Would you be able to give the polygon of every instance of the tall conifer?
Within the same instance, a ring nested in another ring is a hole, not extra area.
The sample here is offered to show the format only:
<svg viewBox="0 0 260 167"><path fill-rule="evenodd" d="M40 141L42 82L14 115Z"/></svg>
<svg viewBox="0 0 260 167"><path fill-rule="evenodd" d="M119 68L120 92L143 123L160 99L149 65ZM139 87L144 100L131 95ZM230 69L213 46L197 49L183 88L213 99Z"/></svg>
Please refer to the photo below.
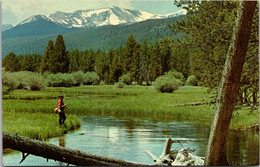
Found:
<svg viewBox="0 0 260 167"><path fill-rule="evenodd" d="M49 39L48 44L45 51L44 55L41 60L40 67L40 72L42 72L49 71L50 69L50 58L54 56L52 56L53 54L53 42L54 41L50 40Z"/></svg>
<svg viewBox="0 0 260 167"><path fill-rule="evenodd" d="M56 41L53 50L54 50L54 54L50 55L50 70L52 73L56 73L60 72L63 73L67 73L69 69L69 59L64 42L62 35L58 35L56 39Z"/></svg>

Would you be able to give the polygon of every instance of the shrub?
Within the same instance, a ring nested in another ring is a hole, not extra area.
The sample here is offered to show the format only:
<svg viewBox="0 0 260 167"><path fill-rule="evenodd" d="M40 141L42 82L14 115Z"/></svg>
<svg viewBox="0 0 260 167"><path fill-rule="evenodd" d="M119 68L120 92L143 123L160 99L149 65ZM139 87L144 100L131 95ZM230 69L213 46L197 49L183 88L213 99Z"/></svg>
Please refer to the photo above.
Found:
<svg viewBox="0 0 260 167"><path fill-rule="evenodd" d="M28 83L30 90L41 90L45 88L46 86L46 82L44 78L41 74L34 72L28 72L28 75L30 75L28 78Z"/></svg>
<svg viewBox="0 0 260 167"><path fill-rule="evenodd" d="M191 76L190 75L186 81L186 85L189 86L198 86L198 82L196 76L192 75Z"/></svg>
<svg viewBox="0 0 260 167"><path fill-rule="evenodd" d="M67 87L75 86L77 83L77 82L74 77L73 74L71 74L63 73L62 75L61 73L62 82L62 86Z"/></svg>
<svg viewBox="0 0 260 167"><path fill-rule="evenodd" d="M61 86L62 82L62 78L61 73L54 74L52 73L48 75L47 75L46 79L47 81L47 85L50 87L57 87Z"/></svg>
<svg viewBox="0 0 260 167"><path fill-rule="evenodd" d="M48 86L57 87L68 87L76 85L77 83L73 75L73 74L62 73L59 73L55 74L51 74L47 76L47 78Z"/></svg>
<svg viewBox="0 0 260 167"><path fill-rule="evenodd" d="M169 71L167 72L163 75L170 78L174 78L178 79L183 82L182 84L182 86L185 81L185 79L182 73L181 72L173 71Z"/></svg>
<svg viewBox="0 0 260 167"><path fill-rule="evenodd" d="M76 71L78 72L73 72L72 74L76 82L76 84L78 87L81 83L82 85L84 81L84 72L82 71Z"/></svg>
<svg viewBox="0 0 260 167"><path fill-rule="evenodd" d="M47 76L48 86L57 87L67 87L74 86L82 84L86 85L99 84L99 76L94 72L88 72L84 74L82 71L77 71L79 72L70 73L72 74L64 73L50 74Z"/></svg>
<svg viewBox="0 0 260 167"><path fill-rule="evenodd" d="M119 78L119 82L123 82L125 84L130 85L132 82L130 73L128 73L123 75Z"/></svg>
<svg viewBox="0 0 260 167"><path fill-rule="evenodd" d="M165 93L163 92L171 93L176 90L179 89L177 88L183 84L181 80L174 78L175 77L171 78L166 76L161 76L157 78L154 83L154 86L157 91L160 92Z"/></svg>
<svg viewBox="0 0 260 167"><path fill-rule="evenodd" d="M30 72L26 71L21 71L17 72L13 73L13 74L16 79L17 85L17 89L30 89L29 82Z"/></svg>
<svg viewBox="0 0 260 167"><path fill-rule="evenodd" d="M36 90L40 90L46 87L46 83L42 75L38 73L34 72L22 71L18 72L10 73L3 72L2 81L4 87L5 85L4 91L7 92L7 90L19 89L25 89ZM8 88L9 86L9 89Z"/></svg>
<svg viewBox="0 0 260 167"><path fill-rule="evenodd" d="M92 72L88 72L84 74L83 84L86 85L98 85L99 83L100 78L99 77L97 74L98 73Z"/></svg>
<svg viewBox="0 0 260 167"><path fill-rule="evenodd" d="M115 83L115 87L118 88L124 88L125 84L123 82L119 81L120 82Z"/></svg>
<svg viewBox="0 0 260 167"><path fill-rule="evenodd" d="M6 87L4 89L6 93L11 90L12 90L16 89L18 85L15 77L12 73L4 71L2 71L2 86Z"/></svg>
<svg viewBox="0 0 260 167"><path fill-rule="evenodd" d="M48 71L46 71L42 73L43 76L46 80L47 78L50 74L53 74Z"/></svg>

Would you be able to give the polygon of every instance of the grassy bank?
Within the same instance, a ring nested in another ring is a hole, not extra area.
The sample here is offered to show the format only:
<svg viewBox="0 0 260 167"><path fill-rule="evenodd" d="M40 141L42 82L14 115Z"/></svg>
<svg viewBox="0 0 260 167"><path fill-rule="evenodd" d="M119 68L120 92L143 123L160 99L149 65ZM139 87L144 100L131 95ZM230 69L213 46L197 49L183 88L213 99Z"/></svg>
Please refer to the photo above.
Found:
<svg viewBox="0 0 260 167"><path fill-rule="evenodd" d="M43 91L37 92L38 91L16 90L8 95L3 95L3 110L7 112L14 111L36 113L52 113L57 101L57 96L61 91L65 96L64 102L68 104L69 109L65 112L76 115L82 114L86 115L109 115L121 117L128 116L144 118L152 118L159 121L161 120L172 121L176 120L181 121L198 121L211 122L214 114L214 105L185 106L181 107L168 107L173 105L210 101L209 97L211 94L206 93L206 88L198 87L181 87L176 91L172 93L159 93L154 90L153 87L137 86L127 86L121 89L118 89L113 86L104 85L102 86L86 86L67 88L49 88ZM249 127L257 123L258 123L259 114L258 109L252 112L245 108L239 110L234 112L231 127L233 129L245 127Z"/></svg>
<svg viewBox="0 0 260 167"><path fill-rule="evenodd" d="M18 135L42 140L43 139L61 135L65 133L66 131L71 130L72 130L79 127L80 126L80 122L78 118L72 115L68 115L64 125L63 126L59 126L58 121L58 115L52 114L41 113L19 112L3 112L2 115L3 119L2 123L3 131L11 133L18 133Z"/></svg>

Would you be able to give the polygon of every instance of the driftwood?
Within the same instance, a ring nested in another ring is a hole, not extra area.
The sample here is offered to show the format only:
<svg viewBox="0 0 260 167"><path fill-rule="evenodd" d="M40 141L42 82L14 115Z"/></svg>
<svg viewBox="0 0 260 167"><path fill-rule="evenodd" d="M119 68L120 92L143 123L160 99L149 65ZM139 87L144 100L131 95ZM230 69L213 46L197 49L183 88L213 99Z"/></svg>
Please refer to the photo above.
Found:
<svg viewBox="0 0 260 167"><path fill-rule="evenodd" d="M181 165L188 166L193 165L197 166L205 164L204 163L204 157L200 157L192 154L191 152L194 152L194 149L186 148L188 149L181 148L183 149L177 149L171 150L171 147L173 143L179 143L182 145L179 140L173 140L169 138L169 139L166 140L165 146L159 158L157 157L149 151L147 150L145 150L145 154L146 152L154 161L154 165L165 166L172 166Z"/></svg>
<svg viewBox="0 0 260 167"><path fill-rule="evenodd" d="M21 161L20 162L20 163L24 161L29 154L30 154L43 157L47 159L51 159L70 164L81 166L143 166L146 164L141 164L130 162L125 161L111 158L99 156L87 153L80 151L58 146L48 143L37 140L30 139L25 137L18 136L17 134L11 134L4 132L3 133L3 148L10 148L16 150L21 151L23 156Z"/></svg>
<svg viewBox="0 0 260 167"><path fill-rule="evenodd" d="M199 105L212 104L211 102L200 102L196 103L193 103L183 104L171 106L167 106L170 107L175 107L188 106L195 106Z"/></svg>

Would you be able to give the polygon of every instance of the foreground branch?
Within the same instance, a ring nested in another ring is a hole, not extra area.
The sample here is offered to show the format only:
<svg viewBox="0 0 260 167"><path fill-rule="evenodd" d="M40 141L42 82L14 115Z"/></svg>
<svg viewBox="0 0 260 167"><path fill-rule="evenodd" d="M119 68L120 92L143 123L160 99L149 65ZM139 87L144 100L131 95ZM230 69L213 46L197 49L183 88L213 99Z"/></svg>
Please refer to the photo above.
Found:
<svg viewBox="0 0 260 167"><path fill-rule="evenodd" d="M87 153L80 151L67 148L58 146L48 143L23 137L21 137L15 134L11 134L4 132L3 133L3 148L9 148L20 151L23 153L23 158L21 162L27 157L24 153L30 154L43 157L49 159L51 159L70 164L84 166L142 166L145 164L139 164L111 158L99 156Z"/></svg>

